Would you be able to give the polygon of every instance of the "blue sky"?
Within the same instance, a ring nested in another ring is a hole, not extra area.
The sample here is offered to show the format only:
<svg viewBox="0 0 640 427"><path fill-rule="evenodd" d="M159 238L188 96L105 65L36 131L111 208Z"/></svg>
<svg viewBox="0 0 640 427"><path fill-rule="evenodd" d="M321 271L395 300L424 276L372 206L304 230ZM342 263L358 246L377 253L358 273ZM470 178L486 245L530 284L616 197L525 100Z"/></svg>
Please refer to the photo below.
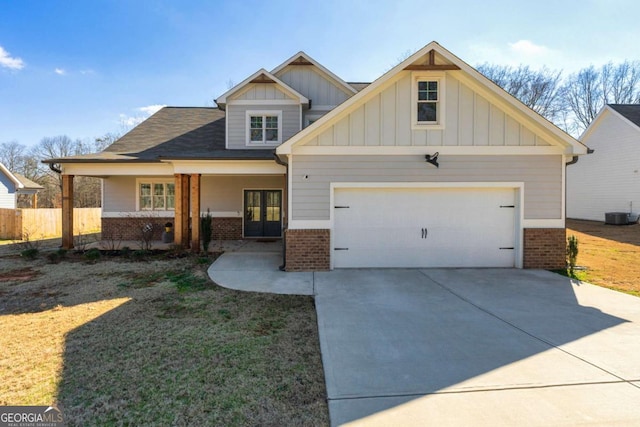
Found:
<svg viewBox="0 0 640 427"><path fill-rule="evenodd" d="M158 105L193 106L213 106L213 99L226 91L230 82L238 83L260 68L271 69L302 49L346 81L373 81L405 55L435 40L473 66L486 62L509 65L525 64L574 71L586 65L640 59L640 24L640 4L637 0L473 1L397 1L304 0L300 1L132 0L0 0L0 142L13 141L32 146L44 137L62 135L83 139L121 131L124 125L146 117Z"/></svg>

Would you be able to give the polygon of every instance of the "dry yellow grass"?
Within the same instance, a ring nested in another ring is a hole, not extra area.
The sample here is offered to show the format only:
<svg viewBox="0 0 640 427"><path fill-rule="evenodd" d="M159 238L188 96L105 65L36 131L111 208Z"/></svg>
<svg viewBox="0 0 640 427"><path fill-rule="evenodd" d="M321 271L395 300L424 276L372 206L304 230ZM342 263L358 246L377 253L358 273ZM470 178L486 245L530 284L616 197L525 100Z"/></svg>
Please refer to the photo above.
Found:
<svg viewBox="0 0 640 427"><path fill-rule="evenodd" d="M49 265L42 257L32 262L15 257L0 257L0 347L3 351L0 366L0 405L48 405L55 402L60 405L69 425L328 425L328 414L313 300L309 297L237 292L218 287L209 281L198 258L166 259L138 262L101 260L94 264L67 261Z"/></svg>
<svg viewBox="0 0 640 427"><path fill-rule="evenodd" d="M575 234L579 242L579 252L577 264L588 269L579 276L580 279L594 284L640 296L640 224L622 226L608 225L596 221L567 220L567 236Z"/></svg>

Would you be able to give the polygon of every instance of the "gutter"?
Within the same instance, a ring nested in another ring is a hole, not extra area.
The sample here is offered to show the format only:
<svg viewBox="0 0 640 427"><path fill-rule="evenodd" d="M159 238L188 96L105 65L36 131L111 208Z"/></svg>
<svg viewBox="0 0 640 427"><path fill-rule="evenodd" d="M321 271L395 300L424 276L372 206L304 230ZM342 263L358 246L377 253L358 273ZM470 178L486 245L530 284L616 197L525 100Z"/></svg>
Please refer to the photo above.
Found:
<svg viewBox="0 0 640 427"><path fill-rule="evenodd" d="M280 165L285 167L285 187L287 195L287 202L289 197L288 192L289 188L288 187L288 173L289 175L288 163L284 162L278 155L275 151L273 153L275 162ZM279 267L279 271L286 271L286 236L284 236L284 229L283 231L283 255L282 253L283 263ZM288 211L286 217L288 225L289 213Z"/></svg>
<svg viewBox="0 0 640 427"><path fill-rule="evenodd" d="M566 162L566 165L572 165L577 163L579 159L579 156L573 156L572 160ZM587 154L591 154L594 153L595 150L590 148L587 149Z"/></svg>

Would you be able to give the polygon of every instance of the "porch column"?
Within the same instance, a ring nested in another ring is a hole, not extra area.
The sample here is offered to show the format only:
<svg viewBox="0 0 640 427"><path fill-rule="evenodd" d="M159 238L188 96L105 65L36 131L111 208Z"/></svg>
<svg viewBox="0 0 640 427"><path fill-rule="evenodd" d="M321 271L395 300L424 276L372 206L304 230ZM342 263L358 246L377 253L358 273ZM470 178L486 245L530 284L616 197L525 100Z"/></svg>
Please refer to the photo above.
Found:
<svg viewBox="0 0 640 427"><path fill-rule="evenodd" d="M191 211L191 250L194 252L200 252L200 213L201 209L200 205L201 191L200 193L201 174L191 174L190 179L190 187L191 193L190 197Z"/></svg>
<svg viewBox="0 0 640 427"><path fill-rule="evenodd" d="M32 208L36 209L37 207L37 193L34 193L33 196L32 204Z"/></svg>
<svg viewBox="0 0 640 427"><path fill-rule="evenodd" d="M62 248L69 250L73 248L74 244L73 231L73 175L63 175L62 176Z"/></svg>
<svg viewBox="0 0 640 427"><path fill-rule="evenodd" d="M182 246L186 248L189 244L189 176L182 174L175 174L175 213L174 236L174 243Z"/></svg>

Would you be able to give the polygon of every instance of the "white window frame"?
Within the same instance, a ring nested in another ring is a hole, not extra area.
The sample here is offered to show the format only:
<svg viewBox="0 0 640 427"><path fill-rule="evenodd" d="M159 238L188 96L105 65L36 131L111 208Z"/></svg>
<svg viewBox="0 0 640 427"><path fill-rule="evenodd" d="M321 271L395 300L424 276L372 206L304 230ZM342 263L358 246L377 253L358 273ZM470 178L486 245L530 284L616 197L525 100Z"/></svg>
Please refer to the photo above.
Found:
<svg viewBox="0 0 640 427"><path fill-rule="evenodd" d="M175 211L175 205L177 201L175 198L175 179L159 179L155 178L151 179L139 178L136 181L136 211L147 212L171 212ZM164 184L164 193L165 205L163 209L153 209L153 190L154 184ZM151 184L151 195L152 199L151 208L143 208L140 206L141 192L141 184ZM166 203L166 184L174 184L174 208L167 208Z"/></svg>
<svg viewBox="0 0 640 427"><path fill-rule="evenodd" d="M444 129L445 123L445 73L427 72L416 73L412 73L411 101L412 129L416 130L423 129ZM428 122L424 121L418 121L417 115L418 111L418 82L434 81L438 83L437 118L437 120Z"/></svg>
<svg viewBox="0 0 640 427"><path fill-rule="evenodd" d="M246 110L246 146L275 146L282 143L282 110ZM266 132L263 132L263 141L251 141L251 116L263 116L263 130L266 122L266 117L277 117L278 121L278 137L277 141L265 141Z"/></svg>
<svg viewBox="0 0 640 427"><path fill-rule="evenodd" d="M307 114L305 118L305 128L312 124L312 122L314 122L321 118L325 113L313 113L311 114Z"/></svg>

